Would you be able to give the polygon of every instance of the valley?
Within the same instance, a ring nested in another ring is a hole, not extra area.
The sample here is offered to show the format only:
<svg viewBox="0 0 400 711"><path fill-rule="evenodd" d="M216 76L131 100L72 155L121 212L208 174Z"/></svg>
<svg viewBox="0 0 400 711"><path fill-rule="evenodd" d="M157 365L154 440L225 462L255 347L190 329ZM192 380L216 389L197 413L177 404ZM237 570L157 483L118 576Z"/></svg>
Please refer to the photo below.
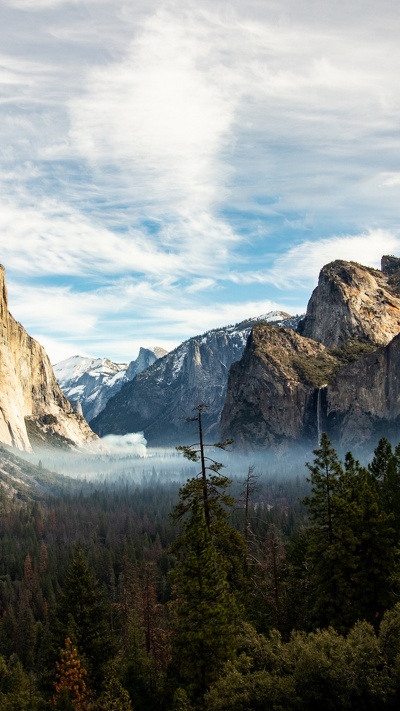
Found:
<svg viewBox="0 0 400 711"><path fill-rule="evenodd" d="M194 336L170 352L142 348L130 365L76 355L52 367L44 351L9 314L6 286L3 280L0 388L0 689L0 707L6 711L136 711L256 711L264 707L280 711L305 711L333 706L336 711L395 711L399 696L398 658L400 603L400 436L399 429L400 259L385 256L380 271L339 260L325 266L303 317L276 311Z"/></svg>

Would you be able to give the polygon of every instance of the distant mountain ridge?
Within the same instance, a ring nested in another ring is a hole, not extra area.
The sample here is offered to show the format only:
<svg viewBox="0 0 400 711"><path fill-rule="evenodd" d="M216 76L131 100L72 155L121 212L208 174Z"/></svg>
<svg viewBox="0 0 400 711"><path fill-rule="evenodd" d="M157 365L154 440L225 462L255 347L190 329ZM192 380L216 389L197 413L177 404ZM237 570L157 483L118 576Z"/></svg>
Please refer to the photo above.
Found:
<svg viewBox="0 0 400 711"><path fill-rule="evenodd" d="M190 424L186 420L193 415L193 408L202 401L208 405L203 418L205 431L208 437L214 438L219 436L219 420L224 401L229 370L232 363L240 359L252 328L257 322L272 323L296 327L301 317L293 317L284 312L276 311L232 325L215 329L189 339L138 375L129 383L125 384L117 394L109 400L105 408L90 424L101 437L107 434L125 434L129 432L142 432L150 445L179 443L192 437Z"/></svg>
<svg viewBox="0 0 400 711"><path fill-rule="evenodd" d="M141 347L137 359L133 360L129 364L123 363L116 363L106 358L90 358L77 355L66 359L53 366L55 375L62 390L75 409L81 407L83 416L89 422L97 416L105 407L109 399L117 393L123 385L131 380L138 374L154 363L158 359L168 352L156 346L153 350Z"/></svg>
<svg viewBox="0 0 400 711"><path fill-rule="evenodd" d="M398 357L400 338L400 259L387 255L382 258L381 270L366 267L358 263L336 260L321 268L318 284L309 301L306 315L290 320L286 314L274 313L208 332L190 339L125 385L91 424L99 435L142 431L150 445L172 445L189 441L193 436L190 423L194 407L203 401L208 406L204 413L204 431L209 441L232 437L237 447L246 449L271 447L284 450L296 443L314 448L323 429L340 446L360 447L385 433L395 433L400 425L400 397L397 384L400 380L400 362Z"/></svg>

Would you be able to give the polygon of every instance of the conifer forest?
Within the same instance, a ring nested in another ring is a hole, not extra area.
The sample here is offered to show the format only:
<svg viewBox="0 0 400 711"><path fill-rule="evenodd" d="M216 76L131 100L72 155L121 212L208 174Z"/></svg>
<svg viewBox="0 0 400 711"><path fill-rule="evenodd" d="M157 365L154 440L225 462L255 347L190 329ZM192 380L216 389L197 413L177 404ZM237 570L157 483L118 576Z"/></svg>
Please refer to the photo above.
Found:
<svg viewBox="0 0 400 711"><path fill-rule="evenodd" d="M205 444L201 429L201 411L198 407L196 419L200 437L197 445L177 447L183 458L195 464L197 472L179 487L175 481L133 483L126 479L112 482L77 481L49 496L11 497L1 488L0 517L0 710L7 711L58 709L69 711L306 711L398 710L400 699L400 449L382 437L369 462L362 465L349 452L340 458L324 433L306 468L300 462L296 473L286 477L270 476L250 464L242 477L231 478L217 456L230 442Z"/></svg>

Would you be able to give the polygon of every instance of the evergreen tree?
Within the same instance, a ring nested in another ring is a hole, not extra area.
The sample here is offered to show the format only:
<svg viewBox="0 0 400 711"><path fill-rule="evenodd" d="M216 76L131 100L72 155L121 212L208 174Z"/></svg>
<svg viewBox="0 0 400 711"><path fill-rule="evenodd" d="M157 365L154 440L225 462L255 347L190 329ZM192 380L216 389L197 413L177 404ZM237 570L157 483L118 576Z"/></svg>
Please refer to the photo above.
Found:
<svg viewBox="0 0 400 711"><path fill-rule="evenodd" d="M115 666L115 664L112 664L105 675L102 691L95 704L94 711L132 711L132 707L128 693L119 680Z"/></svg>
<svg viewBox="0 0 400 711"><path fill-rule="evenodd" d="M65 711L86 711L89 707L89 694L86 682L86 678L87 672L80 659L76 648L68 636L65 641L65 645L60 654L60 660L56 664L56 681L54 685L53 707Z"/></svg>
<svg viewBox="0 0 400 711"><path fill-rule="evenodd" d="M226 565L226 571L231 588L241 592L244 586L245 562L245 556L246 546L244 537L229 524L228 513L233 508L235 501L228 491L231 485L231 479L222 473L224 465L206 454L206 449L213 448L223 450L233 441L228 439L223 442L204 444L202 429L202 414L206 406L202 404L196 408L198 415L190 420L198 423L199 442L190 446L179 446L175 448L191 461L200 462L201 468L197 475L188 480L179 490L179 500L172 514L172 520L177 524L183 521L197 503L203 508L206 526L215 546L220 550ZM171 550L178 550L180 543L179 536L173 545Z"/></svg>
<svg viewBox="0 0 400 711"><path fill-rule="evenodd" d="M109 610L101 588L88 564L82 545L78 545L71 560L65 576L63 588L58 610L58 617L63 635L71 637L79 652L88 663L88 669L93 675L96 680L99 676L102 665L112 656L114 647L109 628Z"/></svg>
<svg viewBox="0 0 400 711"><path fill-rule="evenodd" d="M175 664L178 669L178 678L186 684L187 689L193 698L201 700L210 684L217 678L225 661L233 654L235 642L235 611L234 598L230 592L223 562L214 545L206 524L204 512L198 501L194 501L191 514L181 538L182 557L175 571L176 598L172 610L174 624L173 633L173 648Z"/></svg>
<svg viewBox="0 0 400 711"><path fill-rule="evenodd" d="M179 446L175 448L180 452L190 461L200 462L201 466L199 473L188 481L180 490L178 503L174 510L173 519L175 523L191 510L194 501L200 501L203 508L207 529L210 534L216 534L216 526L220 535L222 531L222 526L226 519L226 507L231 507L234 501L227 491L231 483L228 477L224 476L221 471L223 464L210 457L206 453L206 448L215 448L224 449L230 444L232 440L210 444L205 444L203 439L202 414L206 406L202 404L196 408L198 415L190 420L198 423L199 442L189 446Z"/></svg>
<svg viewBox="0 0 400 711"><path fill-rule="evenodd" d="M395 600L398 577L398 553L395 534L392 524L393 516L385 511L380 489L388 468L378 469L377 458L373 467L366 469L348 452L343 468L327 437L323 435L321 439L321 448L315 452L316 458L313 465L308 465L311 472L312 495L304 501L309 507L311 522L308 552L312 565L311 577L315 624L322 626L333 625L337 630L345 632L359 619L365 619L377 627L384 612ZM389 463L392 456L387 446L382 445L383 461ZM377 477L380 470L381 482Z"/></svg>
<svg viewBox="0 0 400 711"><path fill-rule="evenodd" d="M378 490L382 499L382 503L386 513L391 514L393 519L393 526L399 541L400 535L400 443L393 452L390 442L385 438L381 438L374 452L374 456L368 468L371 474L377 482Z"/></svg>
<svg viewBox="0 0 400 711"><path fill-rule="evenodd" d="M342 570L341 549L339 531L342 500L339 495L340 478L343 472L342 467L326 433L322 433L320 447L314 451L315 457L313 464L306 464L310 471L311 495L305 498L304 502L308 508L311 521L311 527L309 533L309 552L312 563L312 570L311 579L313 586L314 608L313 612L316 624L324 626L331 624L336 625L341 618L341 611L347 591L343 591L343 583L347 589L349 584L343 579Z"/></svg>
<svg viewBox="0 0 400 711"><path fill-rule="evenodd" d="M233 653L235 646L236 603L232 583L235 570L243 571L244 557L243 538L228 525L227 507L234 505L227 491L231 481L219 472L223 465L205 454L202 430L202 414L204 405L197 407L198 415L192 420L198 423L199 443L190 447L178 447L190 461L201 461L201 470L197 476L187 481L179 493L179 501L173 512L173 519L182 525L183 529L171 548L179 556L174 573L175 600L172 606L173 662L179 686L185 685L191 699L202 705L207 688L217 677L224 663ZM211 446L224 448L228 441Z"/></svg>
<svg viewBox="0 0 400 711"><path fill-rule="evenodd" d="M374 452L374 456L368 467L368 469L376 481L383 482L387 478L389 471L394 466L394 457L391 444L385 437L382 437L379 442Z"/></svg>
<svg viewBox="0 0 400 711"><path fill-rule="evenodd" d="M348 507L346 519L342 524L352 528L354 547L351 552L353 560L351 572L351 580L353 588L353 608L352 617L348 622L353 623L357 619L365 619L377 628L385 611L395 602L398 590L399 564L399 554L393 522L393 515L385 510L376 482L370 472L362 468L353 484L352 508Z"/></svg>

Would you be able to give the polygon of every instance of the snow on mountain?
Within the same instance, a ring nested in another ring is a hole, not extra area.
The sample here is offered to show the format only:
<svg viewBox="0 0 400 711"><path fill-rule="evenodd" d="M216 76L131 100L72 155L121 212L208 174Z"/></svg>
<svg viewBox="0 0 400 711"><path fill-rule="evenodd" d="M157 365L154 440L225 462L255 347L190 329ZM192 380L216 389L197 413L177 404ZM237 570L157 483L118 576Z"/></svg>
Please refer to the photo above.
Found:
<svg viewBox="0 0 400 711"><path fill-rule="evenodd" d="M89 372L93 377L112 377L119 372L123 372L127 370L129 364L118 364L113 362L108 359L92 358L84 357L78 355L68 358L53 366L57 379L61 387L68 387L72 381L78 381L80 377Z"/></svg>
<svg viewBox="0 0 400 711"><path fill-rule="evenodd" d="M61 389L75 408L80 404L84 416L88 422L98 415L104 408L110 397L116 394L124 385L167 352L158 347L153 350L141 348L137 359L128 364L124 363L115 363L108 359L82 357L78 355L68 358L53 366L54 372Z"/></svg>
<svg viewBox="0 0 400 711"><path fill-rule="evenodd" d="M207 436L213 437L218 435L219 418L223 406L230 365L241 358L252 327L259 321L294 328L299 318L279 311L252 318L237 324L215 329L189 339L140 374L109 401L98 417L91 421L91 425L100 436L142 431L149 444L166 444L180 442L191 435L184 421L191 416L194 407L202 401L208 406L204 416L204 425Z"/></svg>

